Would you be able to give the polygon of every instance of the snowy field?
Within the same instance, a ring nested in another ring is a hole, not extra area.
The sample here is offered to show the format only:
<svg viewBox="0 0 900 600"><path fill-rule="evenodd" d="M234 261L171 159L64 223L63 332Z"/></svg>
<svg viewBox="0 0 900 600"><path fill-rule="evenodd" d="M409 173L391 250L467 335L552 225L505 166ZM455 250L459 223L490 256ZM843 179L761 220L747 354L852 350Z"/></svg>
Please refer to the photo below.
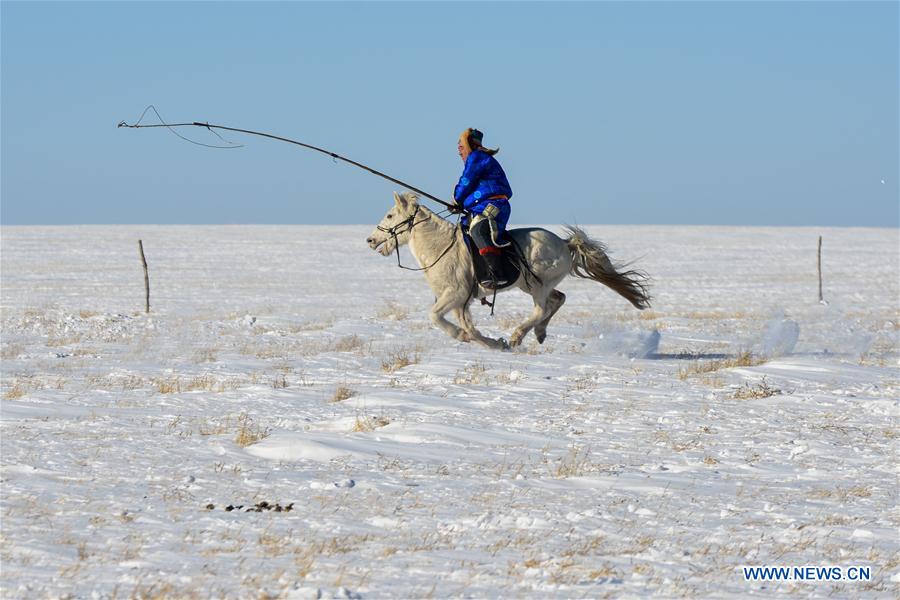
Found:
<svg viewBox="0 0 900 600"><path fill-rule="evenodd" d="M900 581L898 530L898 335L900 331L900 236L896 229L850 229L596 226L586 230L609 244L614 260L633 259L653 276L654 307L641 313L597 283L570 278L561 285L569 300L552 323L544 346L529 336L516 352L495 352L452 340L431 326L426 313L432 298L421 274L401 270L364 244L372 227L250 226L3 227L2 231L2 528L0 594L3 598L92 597L484 598L713 597L897 597ZM746 582L743 565L870 567L870 582ZM484 306L472 309L483 331L506 336L531 309L523 294L504 294L492 319ZM145 315L137 239L143 239L150 270L152 311ZM822 234L825 306L818 303L815 246Z"/></svg>

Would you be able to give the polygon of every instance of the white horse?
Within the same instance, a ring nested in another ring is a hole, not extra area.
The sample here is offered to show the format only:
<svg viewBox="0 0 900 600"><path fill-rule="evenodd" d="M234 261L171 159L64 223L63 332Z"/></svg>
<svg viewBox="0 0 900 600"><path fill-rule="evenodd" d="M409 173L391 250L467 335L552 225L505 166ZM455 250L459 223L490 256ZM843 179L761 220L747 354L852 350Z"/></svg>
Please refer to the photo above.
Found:
<svg viewBox="0 0 900 600"><path fill-rule="evenodd" d="M650 299L646 285L647 275L635 270L619 271L609 259L604 244L591 240L581 229L568 227L569 236L565 240L547 230L539 228L520 228L507 231L521 250L528 268L523 268L517 281L505 290L517 288L532 296L535 307L532 314L513 331L508 344L502 339L495 339L485 336L475 328L469 309L470 301L495 293L477 284L472 260L460 227L442 218L418 202L418 196L409 192L399 194L394 192L395 202L367 240L369 247L387 257L407 242L436 298L430 314L433 323L452 337L463 342L476 341L495 350L518 346L532 328L539 343L544 342L549 321L565 302L566 295L554 288L568 275L591 279L609 287L640 309L648 308ZM458 325L452 323L444 317L452 309Z"/></svg>

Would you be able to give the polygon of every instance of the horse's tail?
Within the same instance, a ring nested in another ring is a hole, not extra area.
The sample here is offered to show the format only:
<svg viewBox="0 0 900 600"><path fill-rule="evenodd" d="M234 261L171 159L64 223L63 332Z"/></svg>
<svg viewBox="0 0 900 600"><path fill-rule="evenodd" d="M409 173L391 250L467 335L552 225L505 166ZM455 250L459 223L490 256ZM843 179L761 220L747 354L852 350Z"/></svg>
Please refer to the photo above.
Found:
<svg viewBox="0 0 900 600"><path fill-rule="evenodd" d="M580 277L593 280L605 285L622 296L637 308L642 310L650 307L650 297L648 287L649 276L642 271L626 269L627 265L615 266L609 258L604 244L592 239L580 228L570 226L566 228L570 235L565 241L572 255L573 262L570 274Z"/></svg>

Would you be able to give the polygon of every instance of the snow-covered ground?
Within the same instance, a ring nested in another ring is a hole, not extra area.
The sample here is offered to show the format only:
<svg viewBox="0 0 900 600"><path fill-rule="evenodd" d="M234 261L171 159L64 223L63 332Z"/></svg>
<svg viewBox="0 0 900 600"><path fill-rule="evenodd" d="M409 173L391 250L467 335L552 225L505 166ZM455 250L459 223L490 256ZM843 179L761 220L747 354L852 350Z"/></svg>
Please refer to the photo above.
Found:
<svg viewBox="0 0 900 600"><path fill-rule="evenodd" d="M542 347L530 336L517 352L495 352L451 340L431 326L426 313L432 298L423 278L368 250L364 241L372 227L242 226L218 227L102 226L2 228L2 527L0 597L516 597L747 596L896 597L900 583L898 531L898 335L900 331L900 237L897 230L588 226L619 260L633 259L653 277L654 308L641 313L597 283L570 278L560 287L569 296ZM871 567L869 582L746 582L741 565L826 565ZM479 305L473 312L485 332L505 336L530 310L527 296L500 295L495 318ZM136 247L142 238L150 267L152 312L143 314L143 276ZM817 303L816 243L822 234L825 305Z"/></svg>

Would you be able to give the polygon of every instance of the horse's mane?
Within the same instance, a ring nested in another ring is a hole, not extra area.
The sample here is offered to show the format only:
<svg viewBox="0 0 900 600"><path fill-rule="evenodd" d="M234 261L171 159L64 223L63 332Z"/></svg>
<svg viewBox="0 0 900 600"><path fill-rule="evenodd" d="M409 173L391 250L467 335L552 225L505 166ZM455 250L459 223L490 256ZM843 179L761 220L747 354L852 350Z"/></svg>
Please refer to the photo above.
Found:
<svg viewBox="0 0 900 600"><path fill-rule="evenodd" d="M409 191L405 191L399 194L408 202L414 202L419 205L419 210L431 218L432 222L433 223L449 231L456 228L456 224L445 218L419 202L419 196L413 192Z"/></svg>

